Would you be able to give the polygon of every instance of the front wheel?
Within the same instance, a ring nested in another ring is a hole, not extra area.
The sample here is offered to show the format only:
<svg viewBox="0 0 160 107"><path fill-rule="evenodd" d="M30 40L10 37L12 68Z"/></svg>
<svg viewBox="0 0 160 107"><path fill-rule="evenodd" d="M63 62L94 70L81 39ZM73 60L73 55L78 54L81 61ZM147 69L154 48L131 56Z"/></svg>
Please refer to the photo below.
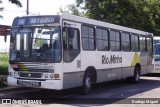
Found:
<svg viewBox="0 0 160 107"><path fill-rule="evenodd" d="M84 76L82 90L82 94L88 94L91 89L92 83L91 76L89 72L87 72Z"/></svg>

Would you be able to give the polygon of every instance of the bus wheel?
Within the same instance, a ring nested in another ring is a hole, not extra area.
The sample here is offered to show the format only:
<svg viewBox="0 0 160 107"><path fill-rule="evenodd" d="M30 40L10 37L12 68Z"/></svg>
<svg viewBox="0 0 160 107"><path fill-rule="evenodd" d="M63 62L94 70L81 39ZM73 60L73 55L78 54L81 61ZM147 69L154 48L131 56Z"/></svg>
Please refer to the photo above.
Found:
<svg viewBox="0 0 160 107"><path fill-rule="evenodd" d="M136 66L134 71L134 75L135 76L126 78L127 81L131 83L136 83L140 81L140 68Z"/></svg>
<svg viewBox="0 0 160 107"><path fill-rule="evenodd" d="M135 67L134 75L133 79L134 77L133 82L136 83L140 81L140 68L139 67Z"/></svg>
<svg viewBox="0 0 160 107"><path fill-rule="evenodd" d="M129 78L129 81L132 83L136 83L140 81L140 68L136 66L134 72L134 76Z"/></svg>
<svg viewBox="0 0 160 107"><path fill-rule="evenodd" d="M86 72L84 76L82 90L82 94L88 94L91 88L92 84L91 76L90 72Z"/></svg>

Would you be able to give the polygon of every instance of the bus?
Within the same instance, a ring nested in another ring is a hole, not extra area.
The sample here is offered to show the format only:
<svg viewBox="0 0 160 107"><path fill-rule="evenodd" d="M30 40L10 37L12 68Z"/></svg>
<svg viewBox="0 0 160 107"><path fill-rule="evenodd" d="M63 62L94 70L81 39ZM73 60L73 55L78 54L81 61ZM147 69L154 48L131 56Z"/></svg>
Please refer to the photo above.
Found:
<svg viewBox="0 0 160 107"><path fill-rule="evenodd" d="M151 33L138 30L117 25L109 23L72 15L68 14L63 14L59 15L48 15L30 16L16 17L13 22L11 32L12 32L10 44L9 71L9 75L7 78L8 84L11 85L23 87L29 87L49 89L59 90L72 88L77 87L82 87L81 90L84 94L88 94L93 84L108 81L124 78L130 80L135 83L140 80L140 75L146 74L151 72L154 68L153 62L153 34Z"/></svg>
<svg viewBox="0 0 160 107"><path fill-rule="evenodd" d="M155 36L153 37L154 41L154 71L151 73L160 73L160 37L159 36Z"/></svg>

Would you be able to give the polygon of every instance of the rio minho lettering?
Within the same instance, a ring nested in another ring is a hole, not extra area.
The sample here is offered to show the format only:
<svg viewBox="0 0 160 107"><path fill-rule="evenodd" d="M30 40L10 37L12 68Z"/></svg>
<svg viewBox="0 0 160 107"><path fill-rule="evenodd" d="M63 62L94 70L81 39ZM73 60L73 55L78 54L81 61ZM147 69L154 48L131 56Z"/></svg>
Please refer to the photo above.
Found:
<svg viewBox="0 0 160 107"><path fill-rule="evenodd" d="M111 64L122 63L122 57L120 57L117 55L118 56L112 55L111 54L110 58L105 55L102 55L102 64Z"/></svg>

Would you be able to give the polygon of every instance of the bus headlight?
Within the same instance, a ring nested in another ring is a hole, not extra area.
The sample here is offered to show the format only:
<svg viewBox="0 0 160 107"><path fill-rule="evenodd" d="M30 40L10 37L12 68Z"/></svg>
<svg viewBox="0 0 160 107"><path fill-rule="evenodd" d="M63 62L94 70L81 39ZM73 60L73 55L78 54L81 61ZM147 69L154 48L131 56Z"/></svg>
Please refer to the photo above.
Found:
<svg viewBox="0 0 160 107"><path fill-rule="evenodd" d="M48 74L44 74L46 75L43 77L48 78Z"/></svg>
<svg viewBox="0 0 160 107"><path fill-rule="evenodd" d="M17 72L14 72L14 76L17 76Z"/></svg>
<svg viewBox="0 0 160 107"><path fill-rule="evenodd" d="M51 73L50 78L54 78L54 74L52 74Z"/></svg>
<svg viewBox="0 0 160 107"><path fill-rule="evenodd" d="M9 75L12 76L12 72L9 72Z"/></svg>

